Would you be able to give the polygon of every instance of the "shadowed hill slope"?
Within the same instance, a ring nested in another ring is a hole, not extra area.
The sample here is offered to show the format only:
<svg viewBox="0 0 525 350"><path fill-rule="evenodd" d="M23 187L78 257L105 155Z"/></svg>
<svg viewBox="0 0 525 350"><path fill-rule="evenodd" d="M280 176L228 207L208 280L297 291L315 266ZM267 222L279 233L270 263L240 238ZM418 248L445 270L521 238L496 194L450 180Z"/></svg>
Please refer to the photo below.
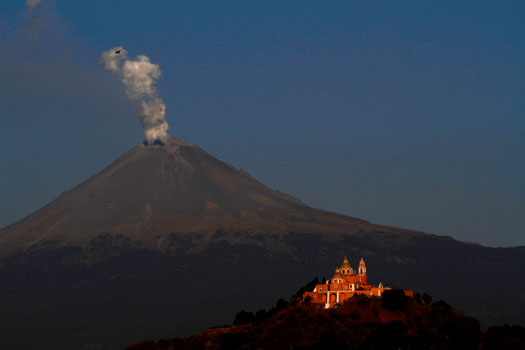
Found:
<svg viewBox="0 0 525 350"><path fill-rule="evenodd" d="M404 305L399 301L393 300L387 304L386 294L383 299L360 296L348 299L339 309L323 310L307 304L289 306L273 315L267 316L260 311L252 323L239 326L210 329L188 338L165 339L158 342L144 341L127 347L126 350L162 350L177 349L181 350L204 349L214 350L255 349L330 349L334 348L355 349L517 349L525 347L525 329L518 326L510 327L494 327L487 331L481 331L479 322L473 318L466 317L451 308L447 303L440 301L431 305L424 305L411 298L405 298Z"/></svg>

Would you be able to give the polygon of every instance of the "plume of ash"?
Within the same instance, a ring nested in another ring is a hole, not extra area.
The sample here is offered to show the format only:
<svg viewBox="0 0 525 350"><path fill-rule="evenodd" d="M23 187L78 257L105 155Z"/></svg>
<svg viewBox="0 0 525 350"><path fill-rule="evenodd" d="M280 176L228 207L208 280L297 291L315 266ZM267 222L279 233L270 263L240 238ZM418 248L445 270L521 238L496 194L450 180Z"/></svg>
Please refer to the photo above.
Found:
<svg viewBox="0 0 525 350"><path fill-rule="evenodd" d="M26 0L26 5L29 10L33 10L42 0Z"/></svg>
<svg viewBox="0 0 525 350"><path fill-rule="evenodd" d="M126 50L122 47L115 47L102 53L100 64L107 70L115 74L120 78L126 89L126 93L129 99L137 101L141 101L136 115L141 123L148 143L153 144L156 139L166 143L168 137L168 124L165 118L166 107L162 99L156 96L156 83L162 74L158 64L152 64L147 56L143 55L137 56L135 60L128 59Z"/></svg>

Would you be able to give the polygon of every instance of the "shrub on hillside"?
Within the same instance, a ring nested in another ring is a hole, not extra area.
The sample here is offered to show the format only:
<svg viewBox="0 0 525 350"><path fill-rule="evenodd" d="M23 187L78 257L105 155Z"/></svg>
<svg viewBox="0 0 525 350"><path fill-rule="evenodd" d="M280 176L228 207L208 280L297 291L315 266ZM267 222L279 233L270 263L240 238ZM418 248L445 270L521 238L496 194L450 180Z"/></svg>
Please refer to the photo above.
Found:
<svg viewBox="0 0 525 350"><path fill-rule="evenodd" d="M431 308L434 310L438 309L444 312L452 312L452 308L449 304L442 300L439 300L431 305Z"/></svg>
<svg viewBox="0 0 525 350"><path fill-rule="evenodd" d="M432 296L426 293L425 292L422 296L422 300L425 305L430 305L432 302Z"/></svg>
<svg viewBox="0 0 525 350"><path fill-rule="evenodd" d="M285 300L281 298L276 302L276 306L277 311L280 311L285 309L291 304Z"/></svg>
<svg viewBox="0 0 525 350"><path fill-rule="evenodd" d="M304 293L309 291L313 291L314 288L319 284L320 284L318 277L315 277L314 279L310 281L304 286L299 289L292 297L292 299L301 300Z"/></svg>
<svg viewBox="0 0 525 350"><path fill-rule="evenodd" d="M408 303L408 299L405 294L403 290L397 289L391 289L393 290L388 290L383 293L382 297L381 306L387 309L395 311L396 310L403 311L407 309Z"/></svg>
<svg viewBox="0 0 525 350"><path fill-rule="evenodd" d="M493 350L512 349L525 349L525 328L517 325L506 325L502 326L493 326L488 328L482 339L483 349Z"/></svg>
<svg viewBox="0 0 525 350"><path fill-rule="evenodd" d="M236 326L240 325L249 324L253 322L255 318L253 312L250 312L242 310L236 314L233 324Z"/></svg>
<svg viewBox="0 0 525 350"><path fill-rule="evenodd" d="M255 313L255 317L254 322L256 324L260 323L266 320L267 318L267 314L266 310L262 309L260 310L259 310Z"/></svg>

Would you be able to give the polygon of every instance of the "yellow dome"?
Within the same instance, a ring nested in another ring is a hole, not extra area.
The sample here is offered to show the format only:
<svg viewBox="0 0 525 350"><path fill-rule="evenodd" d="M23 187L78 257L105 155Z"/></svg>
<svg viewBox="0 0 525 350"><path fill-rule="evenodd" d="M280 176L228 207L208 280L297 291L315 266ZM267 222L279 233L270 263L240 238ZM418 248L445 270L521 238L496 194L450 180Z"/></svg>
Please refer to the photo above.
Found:
<svg viewBox="0 0 525 350"><path fill-rule="evenodd" d="M340 268L343 270L350 269L352 269L351 266L348 261L346 257L345 256L343 263Z"/></svg>
<svg viewBox="0 0 525 350"><path fill-rule="evenodd" d="M343 279L343 277L341 273L337 272L333 275L332 280L339 279Z"/></svg>

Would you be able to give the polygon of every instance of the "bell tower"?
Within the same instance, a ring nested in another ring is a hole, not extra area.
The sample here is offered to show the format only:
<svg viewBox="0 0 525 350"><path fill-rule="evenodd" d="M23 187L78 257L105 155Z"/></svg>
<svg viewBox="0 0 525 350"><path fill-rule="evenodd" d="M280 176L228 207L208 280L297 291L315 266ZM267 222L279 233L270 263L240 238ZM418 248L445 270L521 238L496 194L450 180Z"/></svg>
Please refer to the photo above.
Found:
<svg viewBox="0 0 525 350"><path fill-rule="evenodd" d="M366 265L364 260L362 257L359 263L358 272L360 283L366 286L367 282L366 269Z"/></svg>

